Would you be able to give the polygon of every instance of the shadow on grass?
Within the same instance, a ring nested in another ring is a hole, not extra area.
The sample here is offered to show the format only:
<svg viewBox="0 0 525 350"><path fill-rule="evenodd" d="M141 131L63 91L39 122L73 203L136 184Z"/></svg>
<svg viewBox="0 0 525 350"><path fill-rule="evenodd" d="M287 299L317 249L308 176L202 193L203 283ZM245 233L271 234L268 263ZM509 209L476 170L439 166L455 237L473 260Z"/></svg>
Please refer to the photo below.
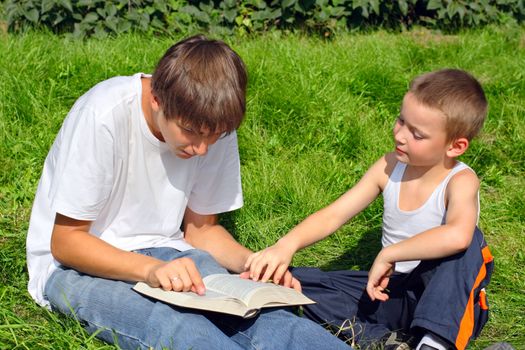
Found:
<svg viewBox="0 0 525 350"><path fill-rule="evenodd" d="M365 231L361 236L359 240L344 253L337 258L331 260L320 266L320 269L325 271L344 270L368 270L371 266L376 256L381 249L381 228L376 228Z"/></svg>

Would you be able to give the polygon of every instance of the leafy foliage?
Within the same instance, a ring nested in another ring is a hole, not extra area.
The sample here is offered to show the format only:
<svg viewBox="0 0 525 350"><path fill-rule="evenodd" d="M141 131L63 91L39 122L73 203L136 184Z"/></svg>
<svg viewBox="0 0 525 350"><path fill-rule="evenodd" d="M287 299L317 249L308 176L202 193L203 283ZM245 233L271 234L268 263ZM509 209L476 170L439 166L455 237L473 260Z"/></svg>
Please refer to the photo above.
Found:
<svg viewBox="0 0 525 350"><path fill-rule="evenodd" d="M511 21L523 22L525 14L524 0L399 0L395 1L363 0L209 0L202 1L188 0L15 0L4 0L3 4L8 26L11 31L19 31L29 27L46 27L57 33L71 33L76 37L91 36L100 37L132 31L152 33L186 33L200 30L220 34L231 34L235 32L243 34L272 30L300 30L317 33L329 38L337 31L380 27L398 30L416 25L442 29L448 31L468 27Z"/></svg>

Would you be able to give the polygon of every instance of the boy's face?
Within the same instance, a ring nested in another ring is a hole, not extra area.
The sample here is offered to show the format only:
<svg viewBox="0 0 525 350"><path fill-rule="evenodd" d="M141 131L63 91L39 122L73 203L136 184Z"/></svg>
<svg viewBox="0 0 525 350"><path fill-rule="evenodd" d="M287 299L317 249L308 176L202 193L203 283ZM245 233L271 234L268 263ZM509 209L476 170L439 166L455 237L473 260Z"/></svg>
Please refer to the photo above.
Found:
<svg viewBox="0 0 525 350"><path fill-rule="evenodd" d="M161 111L157 117L157 125L164 141L169 147L172 153L176 156L183 159L188 159L194 156L206 155L209 146L215 143L220 137L222 133L211 133L206 130L195 130L190 126L183 125L182 123L177 120L167 120Z"/></svg>
<svg viewBox="0 0 525 350"><path fill-rule="evenodd" d="M447 137L445 129L445 115L440 111L436 109L430 108L420 103L413 94L409 92L405 95L399 117L398 117L394 126L393 132L396 150L395 151L398 161L415 166L432 166L445 161L446 153L450 146L450 142L447 141Z"/></svg>

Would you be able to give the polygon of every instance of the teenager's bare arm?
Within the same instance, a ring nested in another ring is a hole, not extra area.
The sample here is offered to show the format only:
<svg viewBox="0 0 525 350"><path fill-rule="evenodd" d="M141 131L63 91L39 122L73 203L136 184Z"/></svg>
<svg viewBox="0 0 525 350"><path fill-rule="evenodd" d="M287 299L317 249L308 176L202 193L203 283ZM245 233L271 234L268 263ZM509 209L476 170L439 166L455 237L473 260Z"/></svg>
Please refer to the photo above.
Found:
<svg viewBox="0 0 525 350"><path fill-rule="evenodd" d="M51 251L55 259L64 265L84 273L104 278L129 281L143 281L154 287L161 287L166 290L186 291L193 290L199 293L204 293L204 287L200 275L191 259L187 258L176 259L170 262L166 262L147 256L118 249L95 236L89 233L91 222L78 220L57 214L56 217L51 240ZM172 277L179 277L175 282Z"/></svg>
<svg viewBox="0 0 525 350"><path fill-rule="evenodd" d="M252 252L237 242L225 228L218 223L218 215L200 215L187 207L184 218L184 231L186 241L196 248L209 252L221 265L231 271L240 273L244 271L243 266L247 258Z"/></svg>
<svg viewBox="0 0 525 350"><path fill-rule="evenodd" d="M218 215L205 215L197 214L187 207L184 222L185 239L196 248L204 250L208 252L223 266L232 272L241 273L244 271L244 265L247 258L252 252L248 249L237 242L224 227L218 224ZM280 282L282 285L296 289L301 290L300 283L287 271ZM246 274L241 274L241 277L246 278Z"/></svg>
<svg viewBox="0 0 525 350"><path fill-rule="evenodd" d="M479 180L475 174L469 170L465 170L453 176L447 187L447 218L445 224L423 232L411 238L384 248L377 256L369 273L369 280L367 290L372 299L386 300L386 295L382 291L382 280L388 276L389 272L394 266L395 262L402 261L435 259L449 256L467 249L471 242L477 221Z"/></svg>
<svg viewBox="0 0 525 350"><path fill-rule="evenodd" d="M265 281L271 278L278 282L287 269L295 252L328 236L369 205L380 193L387 179L388 167L387 160L382 156L365 174L357 184L331 204L309 216L272 246L250 256L245 266L250 271L251 279Z"/></svg>

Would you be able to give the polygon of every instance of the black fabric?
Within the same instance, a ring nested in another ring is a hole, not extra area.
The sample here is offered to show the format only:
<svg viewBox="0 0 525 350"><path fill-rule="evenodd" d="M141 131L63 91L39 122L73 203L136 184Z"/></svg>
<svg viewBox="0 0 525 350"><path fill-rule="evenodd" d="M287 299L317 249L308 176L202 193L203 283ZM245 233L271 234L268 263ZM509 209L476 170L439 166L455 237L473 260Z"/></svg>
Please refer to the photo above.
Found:
<svg viewBox="0 0 525 350"><path fill-rule="evenodd" d="M340 271L322 271L316 268L302 267L291 268L293 275L301 282L304 294L318 303L304 306L303 310L305 316L330 328L344 339L354 339L364 348L384 337L392 331L399 331L420 337L424 332L430 331L454 344L458 331L460 322L467 306L467 301L481 266L485 264L487 275L479 287L475 288L474 295L479 298L480 290L488 284L493 268L493 262L485 263L481 251L486 243L480 230L476 229L471 246L465 251L447 258L425 261L409 274L393 274L388 285L390 299L385 302L376 301L372 302L365 290L369 272L344 270ZM487 320L489 310L481 310L477 298L474 305L476 318L473 336L477 336Z"/></svg>

